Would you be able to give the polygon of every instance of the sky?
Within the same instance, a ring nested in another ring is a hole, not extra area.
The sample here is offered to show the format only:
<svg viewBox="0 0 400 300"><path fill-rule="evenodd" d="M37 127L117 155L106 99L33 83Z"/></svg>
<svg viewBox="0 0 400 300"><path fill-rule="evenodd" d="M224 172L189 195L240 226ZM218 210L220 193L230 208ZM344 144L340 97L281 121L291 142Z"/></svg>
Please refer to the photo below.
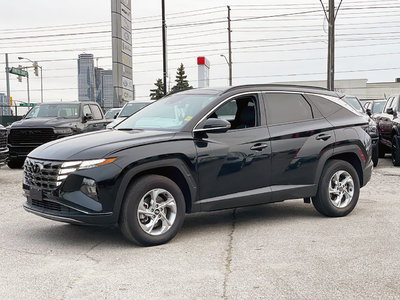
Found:
<svg viewBox="0 0 400 300"><path fill-rule="evenodd" d="M327 23L319 0L211 0L194 1L182 0L166 0L166 16L168 39L168 63L170 88L174 85L176 70L183 62L191 86L197 87L196 56L206 56L211 63L210 76L210 86L228 86L228 66L221 54L228 56L227 5L231 6L233 63L233 85L326 79L327 53ZM78 97L77 82L77 58L79 53L92 53L96 57L95 65L111 70L111 20L111 0L76 0L62 1L40 0L0 0L0 69L5 70L5 53L9 53L10 67L19 65L30 66L30 61L18 61L19 55L38 62L43 68L44 101L76 101ZM398 20L400 13L400 0L343 0L336 19L336 79L350 79L365 78L372 82L392 82L399 76L400 38ZM149 99L150 90L158 78L162 78L161 1L142 1L132 0L133 56L133 79L138 100ZM27 101L26 81L19 83L15 75L10 75L11 95L14 100ZM38 102L40 98L40 79L30 73L31 102ZM6 92L5 72L0 72L0 92Z"/></svg>

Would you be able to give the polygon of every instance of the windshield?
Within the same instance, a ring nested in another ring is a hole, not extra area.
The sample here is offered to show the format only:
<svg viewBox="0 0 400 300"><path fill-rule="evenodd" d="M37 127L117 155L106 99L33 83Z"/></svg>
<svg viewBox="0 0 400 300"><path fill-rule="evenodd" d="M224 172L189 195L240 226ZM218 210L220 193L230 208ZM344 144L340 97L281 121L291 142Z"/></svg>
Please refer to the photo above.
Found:
<svg viewBox="0 0 400 300"><path fill-rule="evenodd" d="M372 109L372 113L381 113L383 110L386 103L386 101L380 101L378 102L374 102L373 105Z"/></svg>
<svg viewBox="0 0 400 300"><path fill-rule="evenodd" d="M115 110L109 110L105 115L106 119L111 119L115 117L115 115L120 111L117 109Z"/></svg>
<svg viewBox="0 0 400 300"><path fill-rule="evenodd" d="M345 98L346 102L359 112L361 113L365 112L364 111L361 104L360 103L357 99L356 97L350 97L346 96Z"/></svg>
<svg viewBox="0 0 400 300"><path fill-rule="evenodd" d="M27 119L32 118L60 118L75 119L79 117L79 110L80 104L40 104L42 105L36 106L29 111L25 118Z"/></svg>
<svg viewBox="0 0 400 300"><path fill-rule="evenodd" d="M188 94L177 94L169 96L157 101L151 105L146 107L127 119L119 125L114 128L118 129L150 129L173 130L178 130L182 128L197 114L212 101L217 97L213 95L204 95Z"/></svg>
<svg viewBox="0 0 400 300"><path fill-rule="evenodd" d="M140 110L142 108L146 106L151 103L129 103L125 105L120 114L119 117L128 117Z"/></svg>

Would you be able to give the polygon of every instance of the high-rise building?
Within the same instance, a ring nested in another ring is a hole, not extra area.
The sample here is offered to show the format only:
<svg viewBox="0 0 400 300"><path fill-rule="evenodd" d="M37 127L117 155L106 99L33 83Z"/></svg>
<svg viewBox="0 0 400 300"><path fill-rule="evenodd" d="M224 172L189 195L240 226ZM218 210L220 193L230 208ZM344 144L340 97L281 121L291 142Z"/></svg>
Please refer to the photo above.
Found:
<svg viewBox="0 0 400 300"><path fill-rule="evenodd" d="M112 108L115 107L119 107L119 103L118 101L114 101L113 90L113 77L112 70L102 70L101 73L101 92L102 106L106 109Z"/></svg>
<svg viewBox="0 0 400 300"><path fill-rule="evenodd" d="M102 74L103 68L94 67L95 77L95 100L99 105L103 107L102 98Z"/></svg>
<svg viewBox="0 0 400 300"><path fill-rule="evenodd" d="M7 98L7 95L3 93L0 93L0 116L10 116L12 115L10 105L10 103Z"/></svg>
<svg viewBox="0 0 400 300"><path fill-rule="evenodd" d="M79 55L78 60L78 101L95 101L95 73L94 66L93 55L84 53Z"/></svg>

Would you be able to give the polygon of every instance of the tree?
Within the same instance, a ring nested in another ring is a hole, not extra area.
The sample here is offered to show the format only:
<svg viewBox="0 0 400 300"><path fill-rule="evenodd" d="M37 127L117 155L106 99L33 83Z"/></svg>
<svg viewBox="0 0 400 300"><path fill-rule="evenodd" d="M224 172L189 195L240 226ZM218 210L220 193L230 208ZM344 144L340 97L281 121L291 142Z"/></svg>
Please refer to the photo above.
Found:
<svg viewBox="0 0 400 300"><path fill-rule="evenodd" d="M163 79L157 79L156 83L153 84L158 88L152 89L150 91L150 96L152 100L157 100L165 96L164 93L164 86L162 80Z"/></svg>
<svg viewBox="0 0 400 300"><path fill-rule="evenodd" d="M180 66L177 70L176 77L175 81L176 83L174 87L172 87L171 93L174 93L183 90L192 89L193 87L189 85L189 83L187 79L187 75L185 75L185 69L183 64L182 62Z"/></svg>

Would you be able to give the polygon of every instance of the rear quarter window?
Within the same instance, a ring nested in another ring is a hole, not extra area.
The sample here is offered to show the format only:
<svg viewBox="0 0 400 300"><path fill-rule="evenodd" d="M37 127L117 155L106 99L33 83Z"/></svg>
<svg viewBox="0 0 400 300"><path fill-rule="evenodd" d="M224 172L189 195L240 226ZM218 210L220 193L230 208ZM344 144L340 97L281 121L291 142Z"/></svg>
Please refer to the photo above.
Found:
<svg viewBox="0 0 400 300"><path fill-rule="evenodd" d="M311 101L324 117L326 117L338 111L342 108L339 104L333 102L325 98L319 96L311 95L307 95L307 98Z"/></svg>

